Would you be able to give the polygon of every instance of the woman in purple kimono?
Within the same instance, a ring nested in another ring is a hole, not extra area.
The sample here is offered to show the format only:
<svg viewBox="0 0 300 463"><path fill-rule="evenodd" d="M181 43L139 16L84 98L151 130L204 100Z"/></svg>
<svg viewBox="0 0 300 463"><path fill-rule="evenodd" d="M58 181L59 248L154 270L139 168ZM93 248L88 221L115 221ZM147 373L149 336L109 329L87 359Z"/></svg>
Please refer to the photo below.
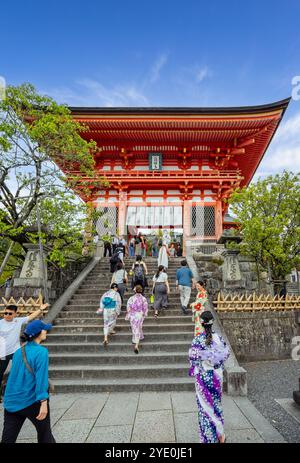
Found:
<svg viewBox="0 0 300 463"><path fill-rule="evenodd" d="M127 313L125 319L130 321L132 332L132 342L134 345L134 351L137 355L139 352L139 341L144 339L142 328L143 322L148 313L148 303L145 297L142 295L143 289L141 285L136 285L134 289L136 294L134 296L130 297L127 303Z"/></svg>
<svg viewBox="0 0 300 463"><path fill-rule="evenodd" d="M222 392L224 363L229 356L230 352L222 337L212 331L213 317L212 312L206 311L201 314L200 320L204 329L202 333L195 337L189 351L190 366L189 375L195 377L196 398L198 407L199 437L201 443L225 443L223 410L221 402Z"/></svg>

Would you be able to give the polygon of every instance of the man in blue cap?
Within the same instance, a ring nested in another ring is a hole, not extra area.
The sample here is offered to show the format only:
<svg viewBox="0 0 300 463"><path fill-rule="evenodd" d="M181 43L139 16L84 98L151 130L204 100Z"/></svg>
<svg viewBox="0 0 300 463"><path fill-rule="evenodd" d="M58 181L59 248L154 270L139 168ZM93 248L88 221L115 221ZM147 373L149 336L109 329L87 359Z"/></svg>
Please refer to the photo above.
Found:
<svg viewBox="0 0 300 463"><path fill-rule="evenodd" d="M36 429L39 443L56 443L52 434L50 422L48 382L48 350L39 344L47 338L47 332L52 328L52 324L46 324L40 320L36 320L29 323L24 332L22 339L26 344L16 351L13 357L11 371L8 380L4 396L4 425L2 437L2 443L15 443L23 424L27 418L32 422Z"/></svg>

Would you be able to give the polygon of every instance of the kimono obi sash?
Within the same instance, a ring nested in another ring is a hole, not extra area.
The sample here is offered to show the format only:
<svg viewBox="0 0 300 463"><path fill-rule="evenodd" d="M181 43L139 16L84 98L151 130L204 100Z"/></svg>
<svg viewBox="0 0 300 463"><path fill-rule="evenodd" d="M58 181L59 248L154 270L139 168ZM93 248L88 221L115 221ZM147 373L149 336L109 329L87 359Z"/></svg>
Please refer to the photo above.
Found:
<svg viewBox="0 0 300 463"><path fill-rule="evenodd" d="M115 309L117 304L115 300L108 296L105 296L102 302L104 309Z"/></svg>

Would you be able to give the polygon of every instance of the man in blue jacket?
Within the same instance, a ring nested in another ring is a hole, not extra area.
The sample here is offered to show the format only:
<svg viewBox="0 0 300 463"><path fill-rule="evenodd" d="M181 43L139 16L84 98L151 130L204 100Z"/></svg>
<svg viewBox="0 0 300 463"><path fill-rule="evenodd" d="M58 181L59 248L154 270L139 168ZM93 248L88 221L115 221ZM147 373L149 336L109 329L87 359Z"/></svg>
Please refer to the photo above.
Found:
<svg viewBox="0 0 300 463"><path fill-rule="evenodd" d="M4 396L4 427L2 437L2 443L15 443L23 424L27 418L32 422L36 429L39 443L55 443L55 439L52 435L50 421L48 383L48 350L39 344L46 339L47 333L53 326L50 324L45 324L40 320L36 320L28 324L24 332L23 340L27 341L26 345L18 349L13 356L11 371L8 380Z"/></svg>

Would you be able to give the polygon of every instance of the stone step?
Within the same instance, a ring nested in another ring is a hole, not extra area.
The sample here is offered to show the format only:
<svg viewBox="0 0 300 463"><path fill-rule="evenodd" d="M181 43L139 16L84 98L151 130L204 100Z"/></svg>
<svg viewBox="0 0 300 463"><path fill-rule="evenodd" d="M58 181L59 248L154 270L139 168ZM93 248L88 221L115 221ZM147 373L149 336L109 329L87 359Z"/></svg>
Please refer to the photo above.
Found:
<svg viewBox="0 0 300 463"><path fill-rule="evenodd" d="M82 302L76 301L72 302L68 305L64 307L63 311L95 311L99 308L100 298L100 296L97 301L93 302L87 303L87 301ZM181 305L179 300L174 299L168 299L168 307L166 310L170 309L171 310L178 310L178 314L180 311ZM126 307L127 305L128 299L124 298L123 306L122 307L122 311L126 311ZM148 298L147 303L148 301L148 309L151 310L153 304L151 304Z"/></svg>
<svg viewBox="0 0 300 463"><path fill-rule="evenodd" d="M90 299L88 300L93 300L97 299L110 289L109 285L103 288L99 287L96 287L88 289L78 289L74 295L71 300L78 299L83 299L88 297ZM170 292L169 297L178 297L179 299L180 293L176 289L175 284L174 287L170 284ZM125 297L129 297L133 295L134 295L134 291L132 290L130 286L127 286L127 291L125 291ZM149 297L152 293L152 287L148 287L150 288L146 288L144 293L145 297ZM192 293L192 298L194 295L194 293Z"/></svg>
<svg viewBox="0 0 300 463"><path fill-rule="evenodd" d="M91 306L84 308L80 305L71 308L70 310L69 305L67 310L65 309L59 314L59 318L55 319L58 320L68 318L77 318L81 319L96 318L98 319L101 318L101 315L96 313L97 308L98 310L99 305L92 308ZM175 316L181 316L182 313L180 308L175 309L167 308L165 312L161 312L158 319L160 319ZM148 317L154 317L154 311L150 307ZM190 309L187 316L182 316L188 318L192 315ZM125 310L122 311L120 316L125 315Z"/></svg>
<svg viewBox="0 0 300 463"><path fill-rule="evenodd" d="M133 392L154 391L158 392L167 391L193 391L195 388L195 384L193 378L188 377L176 378L169 378L145 378L137 379L133 378L123 379L118 378L114 380L97 379L89 380L83 380L75 379L71 381L69 380L57 379L53 380L56 393L78 393L117 392Z"/></svg>
<svg viewBox="0 0 300 463"><path fill-rule="evenodd" d="M96 342L86 342L82 343L70 340L63 342L59 341L51 343L48 342L48 337L45 344L50 354L50 363L52 353L58 353L63 356L66 353L78 353L82 354L93 353L104 353L109 358L112 353L117 353L120 355L128 354L132 352L132 345L131 340L124 342L120 342L120 337L113 342L109 342L108 347L104 349L102 342L103 340L103 336L99 336ZM157 353L164 354L168 352L174 352L183 353L186 355L191 344L191 340L161 341L150 341L145 338L141 345L140 353Z"/></svg>
<svg viewBox="0 0 300 463"><path fill-rule="evenodd" d="M131 347L131 352L119 353L109 352L109 356L106 351L101 353L58 353L60 354L51 353L51 365L83 365L81 364L90 365L122 365L137 365L144 364L151 365L162 364L185 363L187 360L187 353L174 352L166 353L143 353L142 348L137 356L133 351L133 347Z"/></svg>
<svg viewBox="0 0 300 463"><path fill-rule="evenodd" d="M54 326L90 326L94 325L98 326L102 321L102 317L97 314L94 318L90 317L90 318L57 318L54 322ZM163 317L159 317L156 321L150 314L144 321L143 325L146 326L155 322L156 326L172 324L176 326L179 324L191 324L191 317L185 316L177 316L171 317L167 316ZM129 322L125 320L125 314L121 314L118 318L118 322L117 322L119 326L128 326Z"/></svg>
<svg viewBox="0 0 300 463"><path fill-rule="evenodd" d="M90 301L85 298L81 299L74 299L70 301L69 301L68 305L64 307L68 309L77 306L94 308L99 307L100 299L103 293L99 293L97 299L96 297L94 301ZM171 294L168 298L169 305L170 304L172 304L176 306L180 306L180 300L179 296L173 295ZM125 294L123 305L127 304L128 300L133 294L127 295ZM150 304L150 293L149 295L145 295L145 296L149 305ZM191 303L193 302L193 298L191 298Z"/></svg>
<svg viewBox="0 0 300 463"><path fill-rule="evenodd" d="M77 289L76 294L96 294L94 295L102 294L110 289L110 282L107 284L101 284L92 286L88 286L82 285L81 287ZM171 282L170 287L171 293L176 293L174 292L180 293L176 290L175 281L173 285ZM133 291L130 284L127 284L128 292L129 292L133 294ZM149 287L145 289L149 292L152 292L152 285L149 285Z"/></svg>
<svg viewBox="0 0 300 463"><path fill-rule="evenodd" d="M77 334L69 333L59 333L55 334L50 333L47 338L47 343L63 343L76 342L82 344L86 342L100 342L102 337L102 333L98 332L99 333L75 333ZM147 336L147 341L161 341L166 340L171 341L175 341L179 340L184 341L192 341L193 337L193 333L188 331L160 332L156 331L154 332L152 331L145 334L145 339ZM114 343L117 337L119 341L126 342L131 342L132 336L130 330L126 333L120 332L110 338L110 343Z"/></svg>
<svg viewBox="0 0 300 463"><path fill-rule="evenodd" d="M68 301L67 305L71 305L76 303L79 304L98 304L102 295L108 290L107 288L104 290L97 289L92 291L94 292L88 291L85 293L77 293ZM171 292L168 296L168 299L180 302L180 294L176 291L171 288ZM124 294L124 299L128 300L135 293L129 288ZM144 292L144 296L145 296L148 302L150 297L152 293L152 289ZM190 299L191 303L195 300L196 296L192 292Z"/></svg>
<svg viewBox="0 0 300 463"><path fill-rule="evenodd" d="M134 294L131 288L131 276L129 275L128 289L125 294L123 308L117 322L116 335L109 337L109 346L103 347L103 316L96 313L100 298L109 288L112 276L110 272L109 258L101 260L84 281L54 322L54 327L47 337L46 346L49 350L50 362L49 376L53 381L57 392L81 392L140 391L182 391L194 389L194 380L188 376L188 351L193 337L194 325L191 319L191 310L187 316L181 313L179 293L175 290L176 272L180 265L181 258L170 262L168 273L171 290L169 297L169 308L159 314L159 318L155 320L153 309L149 302L149 297L152 291L152 279L157 269L157 258L145 258L149 273L148 278L149 285L145 292L149 305L149 313L143 324L145 338L140 345L140 352L137 356L133 350L130 322L125 320L127 300ZM128 272L136 259L125 258L126 269ZM191 301L197 292L193 291Z"/></svg>
<svg viewBox="0 0 300 463"><path fill-rule="evenodd" d="M53 335L61 333L68 334L75 334L79 333L83 334L102 333L103 327L103 322L98 325L87 325L89 324L81 325L54 325L51 331ZM192 323L186 324L153 324L153 320L151 324L143 324L143 330L145 337L148 332L164 333L167 331L168 333L181 331L182 332L186 332L193 333L194 326ZM130 323L121 323L117 322L116 329L117 334L126 332L131 333Z"/></svg>
<svg viewBox="0 0 300 463"><path fill-rule="evenodd" d="M101 367L82 364L83 365L70 366L66 365L49 367L49 375L50 379L80 379L89 380L98 378L103 379L135 378L161 378L170 377L175 378L188 376L189 363L187 362L180 364L167 365L162 364L150 365L131 365L129 364L125 366L120 365L116 368L115 364L111 366L103 365Z"/></svg>

